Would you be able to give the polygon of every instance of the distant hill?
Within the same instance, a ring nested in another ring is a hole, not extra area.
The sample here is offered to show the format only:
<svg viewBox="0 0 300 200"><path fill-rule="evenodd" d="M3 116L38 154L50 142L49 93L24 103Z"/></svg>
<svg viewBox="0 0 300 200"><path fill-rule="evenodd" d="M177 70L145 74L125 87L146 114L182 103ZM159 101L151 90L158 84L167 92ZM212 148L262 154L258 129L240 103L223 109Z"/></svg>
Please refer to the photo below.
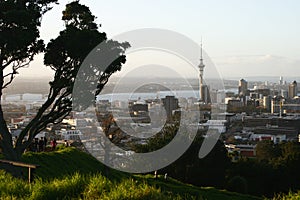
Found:
<svg viewBox="0 0 300 200"><path fill-rule="evenodd" d="M232 80L239 80L243 78L244 79L248 81L255 82L263 82L267 81L270 82L277 83L279 82L279 78L281 78L278 76L247 76L243 77L233 77L227 78L225 79ZM290 77L283 77L283 80L287 82L287 83L291 82L295 80L298 82L300 81L300 77L296 76L294 77L288 76Z"/></svg>
<svg viewBox="0 0 300 200"><path fill-rule="evenodd" d="M11 85L9 85L5 90L4 88L4 93L8 95L15 94L31 93L38 94L47 94L49 91L49 79L36 77L37 78L16 78Z"/></svg>
<svg viewBox="0 0 300 200"><path fill-rule="evenodd" d="M49 84L50 78L37 77L35 78L20 78L18 76L10 86L4 90L4 93L8 95L15 94L31 93L46 94L49 92ZM266 81L276 83L279 81L279 77L274 77L270 76L265 77L261 76L262 77L243 77L227 78L223 80L223 86L222 81L213 79L209 79L205 80L211 89L218 89L227 88L238 87L238 81L242 78L248 81L249 85L247 86L252 87L251 81L253 83L261 82L262 83ZM161 87L154 87L155 91L160 90L165 90L164 87L171 85L173 89L176 88L182 90L186 89L191 87L183 87L188 83L194 90L198 90L199 86L199 80L195 79L190 79L184 80L173 78L168 77L166 78L158 77L156 78L142 79L146 83L152 83L158 86L160 85ZM134 92L152 92L152 90L148 88L144 85L138 88L136 84L137 82L141 83L141 78L135 77L125 77L123 81L126 83L122 88L122 92L132 92L132 88L136 88L138 90ZM114 90L115 85L118 84L118 78L112 77L101 93L101 94L110 93L113 91L118 92ZM300 77L283 77L283 80L289 83L295 80L300 83Z"/></svg>

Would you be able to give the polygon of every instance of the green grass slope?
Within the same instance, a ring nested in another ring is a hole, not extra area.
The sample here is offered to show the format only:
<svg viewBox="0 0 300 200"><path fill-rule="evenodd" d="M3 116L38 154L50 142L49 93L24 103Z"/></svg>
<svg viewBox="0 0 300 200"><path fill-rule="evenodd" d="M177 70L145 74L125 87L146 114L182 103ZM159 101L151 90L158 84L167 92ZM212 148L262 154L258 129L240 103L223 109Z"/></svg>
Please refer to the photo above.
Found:
<svg viewBox="0 0 300 200"><path fill-rule="evenodd" d="M69 148L65 148L61 150L50 152L35 153L31 152L25 153L22 158L22 161L26 163L35 164L41 166L34 170L34 176L44 179L48 179L59 178L67 175L71 175L77 172L81 174L97 173L104 170L104 166L100 162L90 155L76 149L77 148L70 147Z"/></svg>
<svg viewBox="0 0 300 200"><path fill-rule="evenodd" d="M300 191L296 192L290 192L287 194L279 194L272 198L274 199L271 200L300 200Z"/></svg>
<svg viewBox="0 0 300 200"><path fill-rule="evenodd" d="M110 170L108 176L104 176L101 172L106 168L103 165L91 156L74 148L67 148L59 151L47 153L28 153L23 156L23 161L27 163L36 164L41 166L34 171L35 181L30 185L24 180L16 179L0 170L0 199L107 199L111 200L128 199L189 199L242 199L258 199L260 198L214 189L216 188L201 188L185 184L170 178L166 180L162 177L154 179L152 175L132 175L124 173L118 171Z"/></svg>

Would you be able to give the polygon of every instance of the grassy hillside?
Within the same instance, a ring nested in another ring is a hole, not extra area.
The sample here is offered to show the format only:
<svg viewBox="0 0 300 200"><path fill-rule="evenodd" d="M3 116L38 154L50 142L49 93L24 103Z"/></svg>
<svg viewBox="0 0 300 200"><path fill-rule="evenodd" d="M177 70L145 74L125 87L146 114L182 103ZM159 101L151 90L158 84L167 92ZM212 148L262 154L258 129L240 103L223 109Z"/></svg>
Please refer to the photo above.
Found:
<svg viewBox="0 0 300 200"><path fill-rule="evenodd" d="M51 152L34 153L30 152L23 155L23 162L27 163L41 165L34 172L35 176L40 178L50 180L48 179L58 178L62 177L66 175L71 175L77 172L81 174L88 174L100 172L104 170L104 165L90 155L71 147L60 150Z"/></svg>
<svg viewBox="0 0 300 200"><path fill-rule="evenodd" d="M299 200L300 198L300 191L299 191L295 193L291 192L287 193L289 194L280 194L274 197L272 200Z"/></svg>
<svg viewBox="0 0 300 200"><path fill-rule="evenodd" d="M67 148L59 151L47 153L28 153L23 156L23 161L27 163L37 164L41 166L34 172L35 176L35 182L30 185L25 181L16 179L0 170L0 199L117 199L115 200L124 199L259 199L256 197L250 196L218 190L213 188L201 188L185 184L172 179L165 180L161 177L154 179L152 175L132 175L112 170L111 169L108 176L103 176L104 167L101 163L89 155L72 148Z"/></svg>

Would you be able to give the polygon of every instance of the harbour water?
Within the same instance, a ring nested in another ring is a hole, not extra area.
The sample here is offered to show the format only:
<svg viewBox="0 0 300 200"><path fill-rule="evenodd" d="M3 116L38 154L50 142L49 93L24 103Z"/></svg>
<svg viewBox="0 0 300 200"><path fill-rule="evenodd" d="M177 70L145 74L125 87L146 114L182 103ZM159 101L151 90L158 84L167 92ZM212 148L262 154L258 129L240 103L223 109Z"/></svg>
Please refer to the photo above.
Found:
<svg viewBox="0 0 300 200"><path fill-rule="evenodd" d="M183 98L199 98L199 91L195 90L177 90L173 91L159 91L155 93L153 92L146 93L146 92L123 93L119 93L103 94L98 95L97 100L108 100L112 102L113 101L121 101L134 100L159 99L164 98L167 96L174 96L178 98L182 97ZM8 95L5 97L7 102L8 101L15 101L13 102L22 101L28 101L26 102L35 101L41 101L45 100L46 95L38 94L26 93L24 94L16 94ZM231 88L233 89L226 89L225 92L229 92L228 91L232 92L237 93L237 89L235 88ZM223 91L218 91L221 92Z"/></svg>

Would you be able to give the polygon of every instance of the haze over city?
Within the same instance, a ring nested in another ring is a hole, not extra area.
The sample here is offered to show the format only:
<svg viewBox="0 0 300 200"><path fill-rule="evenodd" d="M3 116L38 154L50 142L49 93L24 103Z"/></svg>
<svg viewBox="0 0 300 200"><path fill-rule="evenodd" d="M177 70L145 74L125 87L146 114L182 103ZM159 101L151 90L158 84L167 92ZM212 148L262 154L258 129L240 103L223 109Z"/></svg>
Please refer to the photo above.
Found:
<svg viewBox="0 0 300 200"><path fill-rule="evenodd" d="M134 0L129 3L113 0L108 2L104 1L92 1L82 0L82 3L90 7L94 15L97 16L97 23L102 24L100 31L105 31L110 38L127 31L143 28L157 28L168 29L184 35L200 44L202 36L203 40L203 48L214 64L219 72L221 77L228 78L254 77L258 76L289 77L293 77L300 73L299 45L300 41L300 28L298 25L298 19L300 18L298 10L300 2L295 0L285 1L258 0L252 1L240 1L236 0L228 1L199 1L179 2L175 4L173 1L166 1L153 3L145 0ZM60 20L62 11L67 1L61 2L45 15L42 20L41 37L47 42L51 39L56 37L63 28L64 23ZM28 69L23 69L21 75L23 77L41 76L50 77L53 73L43 65L43 55L38 55ZM180 69L183 74L185 70Z"/></svg>

